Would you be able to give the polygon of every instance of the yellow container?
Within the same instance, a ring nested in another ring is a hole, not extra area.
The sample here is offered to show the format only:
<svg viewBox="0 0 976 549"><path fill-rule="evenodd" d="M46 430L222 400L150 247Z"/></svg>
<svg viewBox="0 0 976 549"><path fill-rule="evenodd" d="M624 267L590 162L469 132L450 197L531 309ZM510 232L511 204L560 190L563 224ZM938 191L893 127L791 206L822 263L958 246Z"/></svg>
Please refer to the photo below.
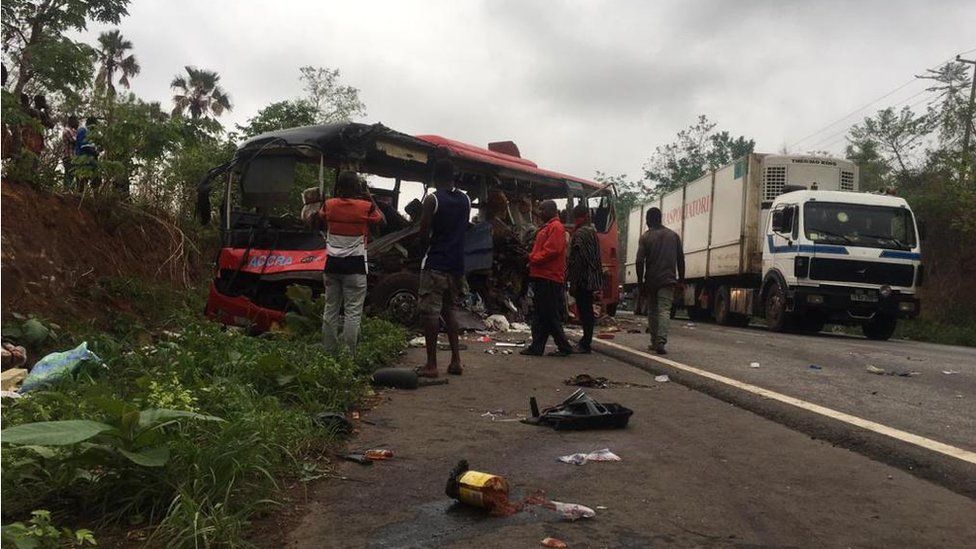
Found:
<svg viewBox="0 0 976 549"><path fill-rule="evenodd" d="M499 476L476 471L465 471L458 479L458 499L466 504L487 509L491 509L500 503L507 502L509 487L506 480Z"/></svg>

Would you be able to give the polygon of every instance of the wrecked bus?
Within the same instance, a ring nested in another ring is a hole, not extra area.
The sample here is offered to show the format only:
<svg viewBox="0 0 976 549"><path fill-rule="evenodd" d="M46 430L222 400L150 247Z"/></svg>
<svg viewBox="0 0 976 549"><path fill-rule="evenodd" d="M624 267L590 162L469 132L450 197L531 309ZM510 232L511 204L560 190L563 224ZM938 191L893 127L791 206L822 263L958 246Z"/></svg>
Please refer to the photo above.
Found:
<svg viewBox="0 0 976 549"><path fill-rule="evenodd" d="M367 251L369 286L366 303L367 311L412 326L417 320L418 273L423 252L418 245L420 203L427 192L435 159L448 157L457 165L457 186L472 198L472 218L466 237L466 283L460 305L474 315L503 314L511 320L523 320L527 305L527 253L535 233L534 210L541 199L557 199L566 213L582 200L588 202L599 234L607 281L597 306L600 314L614 314L618 299L617 226L613 205L613 187L539 168L533 161L522 158L513 142L492 143L487 149L433 135L409 136L379 124L343 123L286 129L262 134L241 143L230 162L212 169L197 187L197 212L203 224L219 217L220 249L216 259L205 312L207 316L227 325L244 326L259 333L281 323L291 306L285 291L292 284L307 285L317 296L323 289L322 274L326 259L324 237L302 218L302 209L314 208L328 192L340 169L360 172L387 218L387 226L369 236ZM210 200L217 188L221 199L215 208Z"/></svg>

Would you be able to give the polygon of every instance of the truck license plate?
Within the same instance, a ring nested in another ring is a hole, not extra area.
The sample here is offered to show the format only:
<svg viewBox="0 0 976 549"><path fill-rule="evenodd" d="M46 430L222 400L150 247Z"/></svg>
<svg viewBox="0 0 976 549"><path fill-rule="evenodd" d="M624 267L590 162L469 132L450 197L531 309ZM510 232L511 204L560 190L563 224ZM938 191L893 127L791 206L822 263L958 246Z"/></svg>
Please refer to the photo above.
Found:
<svg viewBox="0 0 976 549"><path fill-rule="evenodd" d="M858 291L851 294L851 301L858 302L869 302L871 303L878 302L878 297L877 293L873 292L863 291Z"/></svg>

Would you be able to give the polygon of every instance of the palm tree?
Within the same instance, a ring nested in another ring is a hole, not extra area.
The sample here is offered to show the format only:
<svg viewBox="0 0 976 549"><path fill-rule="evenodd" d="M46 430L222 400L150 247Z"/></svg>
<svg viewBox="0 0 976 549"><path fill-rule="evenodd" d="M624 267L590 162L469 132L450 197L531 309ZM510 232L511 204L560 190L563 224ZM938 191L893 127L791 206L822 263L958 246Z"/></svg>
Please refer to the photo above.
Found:
<svg viewBox="0 0 976 549"><path fill-rule="evenodd" d="M140 73L140 67L134 55L126 53L133 48L132 41L124 39L118 29L101 33L98 38L99 46L97 57L100 67L96 77L96 86L107 90L109 96L114 97L116 93L114 82L116 71L122 75L118 82L126 88L130 88L130 78Z"/></svg>
<svg viewBox="0 0 976 549"><path fill-rule="evenodd" d="M191 66L185 66L187 76L177 75L173 80L170 87L179 92L173 96L174 105L173 116L181 115L188 111L193 119L204 118L211 114L216 117L221 115L225 111L232 110L229 96L218 84L220 77L216 72L202 69L197 69Z"/></svg>

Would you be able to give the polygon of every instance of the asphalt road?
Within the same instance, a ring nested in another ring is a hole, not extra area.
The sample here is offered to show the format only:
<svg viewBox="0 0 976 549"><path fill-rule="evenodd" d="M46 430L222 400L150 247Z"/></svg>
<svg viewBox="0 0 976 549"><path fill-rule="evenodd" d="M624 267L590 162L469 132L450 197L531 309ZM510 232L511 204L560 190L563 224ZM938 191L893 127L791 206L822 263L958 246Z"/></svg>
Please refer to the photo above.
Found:
<svg viewBox="0 0 976 549"><path fill-rule="evenodd" d="M303 505L269 529L278 536L257 540L262 546L313 547L538 547L540 539L553 535L575 548L586 547L972 547L976 545L976 501L900 469L841 448L674 382L656 383L652 374L603 354L557 358L483 354L484 345L470 341L464 355L466 374L445 385L410 391L387 391L373 410L365 411L350 448L388 447L396 451L395 459L368 467L336 460L334 474L344 478L322 481L309 487ZM447 474L459 459L467 459L475 469L506 476L516 496L543 489L551 498L598 508L594 519L567 522L547 511L537 509L498 519L457 504L443 494ZM602 402L618 402L635 410L627 429L607 431L558 432L513 421L528 412L528 396L536 395L543 406L558 402L572 391L562 380L583 372L650 387L613 387L588 391ZM624 461L577 466L556 462L557 456L603 448L616 452ZM423 351L414 349L404 359L403 366L418 365ZM683 342L698 341L699 336L676 335L674 345L676 357ZM486 412L502 410L493 420Z"/></svg>
<svg viewBox="0 0 976 549"><path fill-rule="evenodd" d="M853 336L827 333L804 335L773 333L760 327L734 328L675 319L672 326L667 358L909 432L976 452L976 349L898 340L879 342ZM624 333L616 334L615 341L636 349L647 349L647 334ZM629 327L634 316L622 315L622 324ZM868 372L869 366L886 370L882 375ZM759 362L759 368L750 367L753 362Z"/></svg>

